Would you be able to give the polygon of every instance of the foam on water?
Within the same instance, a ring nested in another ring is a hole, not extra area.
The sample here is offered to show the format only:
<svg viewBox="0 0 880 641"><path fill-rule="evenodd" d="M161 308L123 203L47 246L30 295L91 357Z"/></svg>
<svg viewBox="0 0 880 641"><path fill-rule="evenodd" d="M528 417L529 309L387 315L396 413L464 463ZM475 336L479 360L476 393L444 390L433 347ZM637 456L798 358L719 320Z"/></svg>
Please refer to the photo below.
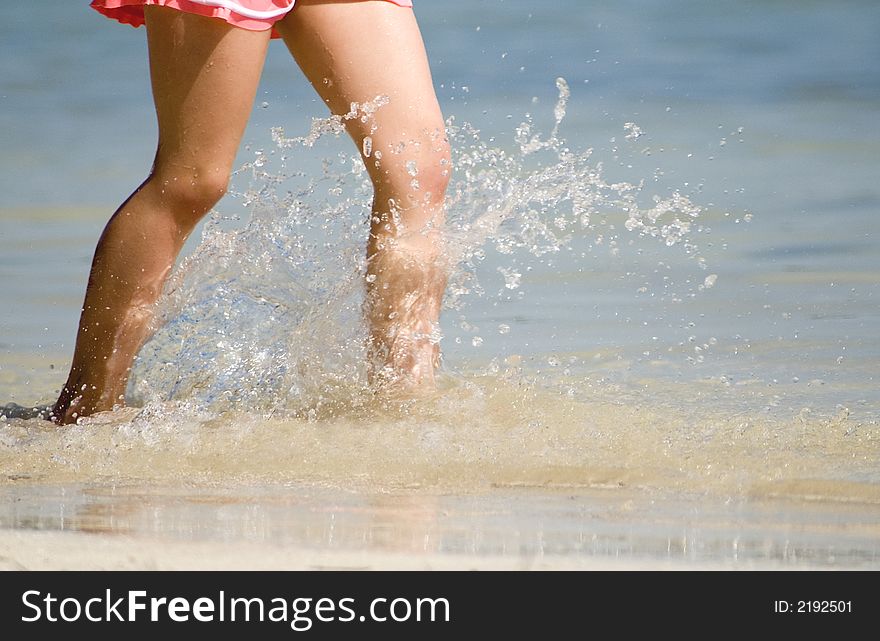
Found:
<svg viewBox="0 0 880 641"><path fill-rule="evenodd" d="M637 394L613 386L606 375L621 363L592 354L543 354L540 368L518 354L509 322L496 325L507 346L472 369L446 363L437 392L412 399L379 399L368 385L362 307L371 192L362 161L381 162L381 152L365 139L359 152L326 157L318 174L289 169L299 154L342 132L345 118L367 118L385 103L380 98L343 116L315 121L306 136L291 139L275 128L272 149L258 151L237 177L251 184L237 195L250 213L240 226L217 214L206 224L200 244L175 271L160 301L156 331L137 358L129 390L131 409L84 419L80 425L59 429L44 422L7 416L0 425L0 458L6 479L55 483L93 481L312 482L377 490L421 487L475 491L491 486L628 487L880 502L880 431L876 422L851 418L846 410L770 414L762 397L750 409L730 411L722 401L731 390L721 380L683 388L652 381ZM443 322L471 328L473 302L523 296L522 275L567 251L574 256L601 250L611 259L626 251L663 275L654 284L658 300L680 300L714 287L716 279L700 252L701 208L682 193L651 194L644 184L609 180L590 150L573 150L559 134L569 93L561 78L552 132L543 138L529 115L516 129L512 150L497 146L468 124L448 123L455 167L447 204L447 248L451 269ZM671 277L667 262L674 254L689 274ZM636 123L625 123L625 138L633 141L643 134ZM479 351L484 337L470 332L470 346ZM487 267L499 290L485 286Z"/></svg>
<svg viewBox="0 0 880 641"><path fill-rule="evenodd" d="M880 477L876 468L880 447L877 425L852 420L845 412L832 416L799 415L782 421L758 414L737 415L705 408L688 412L661 405L645 405L586 384L576 390L578 398L548 390L512 368L498 376L484 376L444 386L435 396L404 405L367 405L315 420L303 418L262 418L236 411L214 413L181 406L173 410L155 404L94 417L81 425L59 430L42 421L7 420L0 430L6 482L131 484L140 482L229 484L308 483L376 492L423 488L431 491L480 492L492 487L573 488L636 488L652 492L701 493L733 497L778 496L880 504Z"/></svg>

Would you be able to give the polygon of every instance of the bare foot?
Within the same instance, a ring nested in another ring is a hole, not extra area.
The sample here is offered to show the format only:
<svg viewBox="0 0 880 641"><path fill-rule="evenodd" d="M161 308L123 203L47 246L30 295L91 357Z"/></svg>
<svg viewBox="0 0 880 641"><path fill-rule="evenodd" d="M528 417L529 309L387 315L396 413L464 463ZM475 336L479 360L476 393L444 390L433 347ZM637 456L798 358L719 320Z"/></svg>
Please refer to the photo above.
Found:
<svg viewBox="0 0 880 641"><path fill-rule="evenodd" d="M101 389L96 385L89 385L78 381L73 384L68 382L62 389L58 399L52 409L49 418L58 425L64 425L77 423L79 419L99 412L112 410L124 406L124 395L120 390L120 380L113 384L104 384Z"/></svg>
<svg viewBox="0 0 880 641"><path fill-rule="evenodd" d="M440 362L439 344L441 335L438 323L442 297L446 281L446 267L440 252L439 239L436 234L429 237L418 236L400 240L385 239L368 261L367 285L368 289L366 313L370 329L370 354L371 382L379 387L397 390L434 389L435 371Z"/></svg>
<svg viewBox="0 0 880 641"><path fill-rule="evenodd" d="M390 391L429 391L435 389L435 373L440 364L440 332L435 323L424 320L405 327L405 323L393 324L385 328L381 335L373 339L371 380L377 387Z"/></svg>

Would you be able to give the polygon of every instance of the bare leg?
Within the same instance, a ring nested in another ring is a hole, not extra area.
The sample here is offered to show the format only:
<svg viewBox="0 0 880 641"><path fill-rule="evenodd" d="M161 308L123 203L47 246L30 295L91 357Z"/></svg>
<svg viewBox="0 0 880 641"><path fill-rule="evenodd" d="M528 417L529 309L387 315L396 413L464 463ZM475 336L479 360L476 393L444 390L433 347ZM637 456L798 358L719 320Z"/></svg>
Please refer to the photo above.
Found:
<svg viewBox="0 0 880 641"><path fill-rule="evenodd" d="M367 251L367 315L371 336L371 348L379 365L371 372L377 382L408 387L433 384L439 353L438 319L447 277L442 252L443 201L450 169L444 121L436 98L423 42L413 12L383 1L329 2L322 0L299 0L294 10L276 26L302 70L334 114L348 114L353 102L363 104L385 95L391 100L365 122L355 117L345 123L357 146L363 150L363 140L369 135L372 149L364 159L374 187L373 217Z"/></svg>
<svg viewBox="0 0 880 641"><path fill-rule="evenodd" d="M219 20L183 13L165 7L146 7L152 85L159 127L159 142L153 169L149 177L112 216L98 242L88 283L70 375L53 409L54 421L60 424L74 422L76 418L124 404L124 394L132 362L148 333L154 305L180 249L196 224L225 192L235 155L252 107L265 56L269 32L253 32L235 28Z"/></svg>

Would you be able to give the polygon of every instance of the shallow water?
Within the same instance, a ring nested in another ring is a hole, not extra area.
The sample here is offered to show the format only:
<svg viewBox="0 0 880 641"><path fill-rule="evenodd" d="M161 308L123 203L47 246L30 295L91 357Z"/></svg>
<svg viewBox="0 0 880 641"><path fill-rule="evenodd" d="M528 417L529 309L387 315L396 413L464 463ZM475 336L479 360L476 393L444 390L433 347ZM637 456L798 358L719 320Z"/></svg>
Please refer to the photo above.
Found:
<svg viewBox="0 0 880 641"><path fill-rule="evenodd" d="M776 499L710 503L678 495L671 496L621 491L569 489L536 493L520 489L464 494L434 494L422 492L346 493L303 485L255 486L237 484L229 486L30 486L1 489L5 499L0 509L0 568L203 569L557 569L673 569L685 567L711 569L875 568L878 554L878 517L859 506L811 502L806 504Z"/></svg>
<svg viewBox="0 0 880 641"><path fill-rule="evenodd" d="M325 134L312 144L279 144L269 129L282 126L286 137L306 136L308 118L325 116L280 49L272 51L231 194L202 234L196 234L161 306L165 324L141 352L128 396L136 407L60 431L10 411L0 426L0 467L9 501L0 521L5 528L89 530L81 518L60 526L58 518L92 502L115 515L120 493L144 492L157 510L136 509L130 533L174 538L178 520L202 538L254 539L236 526L243 510L269 510L264 526L282 545L286 509L307 513L331 495L355 541L364 526L350 515L360 509L379 515L366 496L442 505L455 516L438 526L448 537L428 550L440 555L466 520L496 546L522 544L532 557L542 532L550 532L561 555L663 559L663 541L689 540L673 523L690 513L695 534L676 561L727 560L745 532L752 562L876 565L876 518L880 497L880 255L877 250L880 81L875 66L880 12L873 2L813 3L623 3L586 10L581 3L555 3L536 12L532 3L501 0L463 11L418 7L457 154L449 227L457 264L442 320L444 364L438 393L410 401L376 401L365 383L359 307L367 192L349 141ZM151 130L131 133L131 118L151 122L147 87L131 69L143 68L142 32L111 25L68 2L52 16L53 43L22 37L26 30L5 25L1 120L8 132L0 181L0 404L49 404L66 374L90 253L108 211L138 182L150 156ZM106 69L112 84L89 73L88 61L109 46L125 74ZM228 520L197 507L199 499L235 497ZM53 48L73 39L80 43L58 70ZM636 525L619 516L629 501L640 511ZM498 508L523 517L499 524L490 516ZM301 535L297 544L327 548L328 540ZM306 507L292 508L286 486L305 497ZM514 525L525 533L515 542L498 533ZM559 493L576 495L574 516ZM405 524L393 536L423 535ZM168 486L185 487L181 504Z"/></svg>

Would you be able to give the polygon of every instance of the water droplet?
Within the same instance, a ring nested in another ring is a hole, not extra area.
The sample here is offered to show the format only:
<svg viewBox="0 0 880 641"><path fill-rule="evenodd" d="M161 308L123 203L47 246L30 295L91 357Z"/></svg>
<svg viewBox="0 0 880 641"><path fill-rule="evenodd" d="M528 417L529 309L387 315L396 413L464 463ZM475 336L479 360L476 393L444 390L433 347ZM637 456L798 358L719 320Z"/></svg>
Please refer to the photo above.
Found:
<svg viewBox="0 0 880 641"><path fill-rule="evenodd" d="M559 125L565 116L566 112L566 105L570 96L570 90L568 85L564 78L560 77L556 79L556 86L559 93L559 98L554 110L554 117L556 122L556 126L553 133L551 134L551 138L555 138L555 134Z"/></svg>
<svg viewBox="0 0 880 641"><path fill-rule="evenodd" d="M632 122L627 122L624 124L625 136L626 140L634 141L641 137L641 136L645 135L642 129L636 124Z"/></svg>
<svg viewBox="0 0 880 641"><path fill-rule="evenodd" d="M362 149L364 157L370 157L372 152L372 139L369 135L363 138Z"/></svg>
<svg viewBox="0 0 880 641"><path fill-rule="evenodd" d="M499 267L498 270L504 277L505 283L505 288L513 290L519 288L522 274L510 268Z"/></svg>

